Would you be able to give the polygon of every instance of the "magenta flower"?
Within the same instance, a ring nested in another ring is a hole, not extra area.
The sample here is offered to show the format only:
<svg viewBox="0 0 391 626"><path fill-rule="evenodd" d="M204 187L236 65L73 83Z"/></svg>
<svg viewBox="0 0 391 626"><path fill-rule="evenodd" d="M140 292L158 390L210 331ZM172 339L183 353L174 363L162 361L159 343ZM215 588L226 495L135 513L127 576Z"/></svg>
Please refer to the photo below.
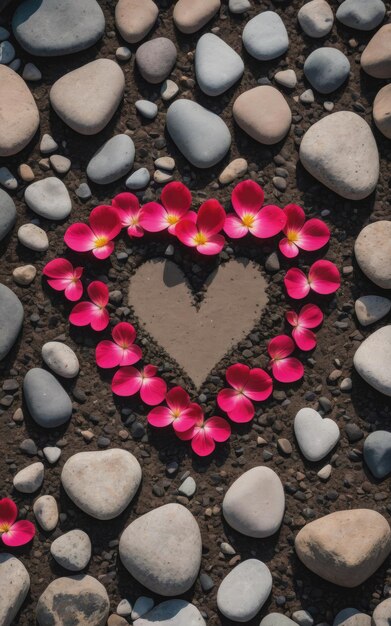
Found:
<svg viewBox="0 0 391 626"><path fill-rule="evenodd" d="M304 210L299 206L294 204L290 204L284 207L283 211L286 217L286 224L283 230L286 237L279 242L279 247L282 254L289 258L295 258L299 253L299 249L306 251L315 251L327 244L330 238L330 232L327 226L322 220L315 218L310 219L306 222Z"/></svg>
<svg viewBox="0 0 391 626"><path fill-rule="evenodd" d="M98 366L102 368L112 368L118 366L127 366L132 365L140 360L142 356L142 351L139 346L133 345L136 337L136 331L132 324L125 322L120 322L112 329L112 336L114 341L106 340L100 341L96 347L96 361Z"/></svg>
<svg viewBox="0 0 391 626"><path fill-rule="evenodd" d="M46 264L42 272L45 276L49 278L48 283L55 291L63 291L66 298L71 301L75 301L79 300L83 293L83 287L80 278L83 272L83 267L78 267L74 268L72 264L65 258L56 258Z"/></svg>
<svg viewBox="0 0 391 626"><path fill-rule="evenodd" d="M218 393L217 400L218 406L225 412L226 412L231 420L237 423L244 423L249 421L254 417L255 409L252 401L262 401L266 399L271 395L273 387L272 379L265 371L259 368L250 369L247 365L237 363L229 367L226 371L226 379L232 389L225 388Z"/></svg>
<svg viewBox="0 0 391 626"><path fill-rule="evenodd" d="M0 499L0 536L3 543L8 546L15 547L21 546L26 544L35 536L35 528L32 522L25 520L16 521L18 513L18 509L15 503L10 498Z"/></svg>
<svg viewBox="0 0 391 626"><path fill-rule="evenodd" d="M195 426L196 422L202 417L202 409L198 404L190 402L190 398L186 391L181 386L176 386L167 393L165 399L168 406L158 406L151 410L147 417L148 423L156 427L164 427L172 424L175 431L180 432L187 431Z"/></svg>
<svg viewBox="0 0 391 626"><path fill-rule="evenodd" d="M299 314L292 310L286 313L286 318L289 324L294 327L292 332L292 336L300 350L306 351L314 349L316 345L316 337L313 331L309 329L315 328L321 324L323 320L323 313L317 305L307 304L301 310Z"/></svg>
<svg viewBox="0 0 391 626"><path fill-rule="evenodd" d="M109 300L109 292L107 287L102 281L93 281L87 288L88 295L92 302L83 301L75 305L70 314L69 321L76 326L84 326L91 325L91 328L96 331L102 331L108 326L110 318L106 306Z"/></svg>
<svg viewBox="0 0 391 626"><path fill-rule="evenodd" d="M310 268L307 278L303 271L298 268L290 268L286 274L284 281L287 292L290 297L294 299L301 299L306 297L309 293L311 289L315 292L322 295L334 293L340 286L341 281L339 272L336 266L331 262L327 260L318 260Z"/></svg>
<svg viewBox="0 0 391 626"><path fill-rule="evenodd" d="M164 380L156 376L157 367L152 365L147 365L140 371L131 366L121 368L114 374L111 387L114 394L121 396L130 396L135 395L139 390L141 399L145 404L153 406L161 403L166 396L167 386Z"/></svg>
<svg viewBox="0 0 391 626"><path fill-rule="evenodd" d="M191 428L184 432L176 432L179 439L186 441L191 440L191 446L194 452L200 456L207 456L215 450L216 442L225 442L230 436L231 432L231 428L229 424L224 418L216 416L210 418L205 421L202 413L198 418L196 424Z"/></svg>
<svg viewBox="0 0 391 626"><path fill-rule="evenodd" d="M97 259L105 259L110 256L114 249L114 244L112 240L118 235L121 230L121 223L118 215L116 209L110 206L101 205L94 208L91 212L89 218L89 225L82 223L76 223L69 226L64 236L64 240L67 246L73 250L79 252L84 252L91 251Z"/></svg>
<svg viewBox="0 0 391 626"><path fill-rule="evenodd" d="M176 227L180 220L186 216L191 206L192 198L190 191L182 182L171 182L164 187L161 194L161 200L162 204L155 202L148 203L143 206L140 221L141 226L147 231L152 232L158 232L167 229L171 235L176 233Z"/></svg>
<svg viewBox="0 0 391 626"><path fill-rule="evenodd" d="M304 368L302 363L297 358L290 356L294 351L295 347L294 341L287 335L279 335L269 341L267 349L271 358L270 365L274 377L278 382L289 383L294 382L300 379L304 374Z"/></svg>
<svg viewBox="0 0 391 626"><path fill-rule="evenodd" d="M204 202L201 206L197 214L191 212L177 224L175 234L182 243L190 247L196 247L197 251L202 254L209 255L219 254L223 248L225 241L223 236L219 234L224 225L226 217L224 209L217 200L211 199Z"/></svg>
<svg viewBox="0 0 391 626"><path fill-rule="evenodd" d="M267 238L272 237L279 233L284 227L286 220L285 214L281 208L273 205L266 206L261 209L264 199L264 193L261 187L255 182L251 180L245 180L236 185L232 192L231 201L236 215L231 214L227 216L224 226L225 233L230 237L235 239L244 237L249 232L256 237L261 238Z"/></svg>
<svg viewBox="0 0 391 626"><path fill-rule="evenodd" d="M126 227L129 237L141 238L144 234L143 228L140 225L140 217L142 209L141 208L137 197L133 193L125 192L115 196L112 201L112 205L116 210L122 227Z"/></svg>

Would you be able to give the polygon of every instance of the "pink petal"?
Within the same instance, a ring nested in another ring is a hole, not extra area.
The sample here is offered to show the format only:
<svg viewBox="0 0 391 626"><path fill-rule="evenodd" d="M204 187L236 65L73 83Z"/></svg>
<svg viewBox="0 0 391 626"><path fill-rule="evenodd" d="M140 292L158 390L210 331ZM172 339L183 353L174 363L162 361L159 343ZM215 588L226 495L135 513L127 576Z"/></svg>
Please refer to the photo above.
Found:
<svg viewBox="0 0 391 626"><path fill-rule="evenodd" d="M219 233L223 227L226 217L224 209L218 201L214 199L209 199L202 204L197 215L197 224L198 230L207 236L208 238Z"/></svg>
<svg viewBox="0 0 391 626"><path fill-rule="evenodd" d="M175 433L179 439L183 441L187 441L191 440L198 431L198 427L196 426L192 426L189 430L183 431L175 430Z"/></svg>
<svg viewBox="0 0 391 626"><path fill-rule="evenodd" d="M155 376L158 370L158 369L156 366L149 364L144 367L143 372L142 372L144 377L151 377Z"/></svg>
<svg viewBox="0 0 391 626"><path fill-rule="evenodd" d="M122 227L118 213L113 207L104 205L99 205L92 210L89 216L89 223L94 234L98 237L106 237L110 240L114 239L119 233Z"/></svg>
<svg viewBox="0 0 391 626"><path fill-rule="evenodd" d="M112 201L112 206L120 210L119 213L122 212L128 215L132 216L137 214L140 209L139 201L136 195L132 193L128 192L123 192L115 196Z"/></svg>
<svg viewBox="0 0 391 626"><path fill-rule="evenodd" d="M223 442L229 439L231 432L231 428L228 422L223 418L218 416L214 416L208 419L207 419L204 426L204 430L217 442Z"/></svg>
<svg viewBox="0 0 391 626"><path fill-rule="evenodd" d="M106 245L102 246L96 247L92 250L93 255L99 260L103 260L107 258L111 255L114 250L114 243L110 240Z"/></svg>
<svg viewBox="0 0 391 626"><path fill-rule="evenodd" d="M197 432L192 439L191 444L193 451L199 456L207 456L212 453L215 449L215 443L213 439L209 433L205 429L201 428Z"/></svg>
<svg viewBox="0 0 391 626"><path fill-rule="evenodd" d="M293 352L295 347L293 341L291 337L287 335L280 335L271 339L268 344L267 349L269 354L272 359L283 359L289 356Z"/></svg>
<svg viewBox="0 0 391 626"><path fill-rule="evenodd" d="M144 403L150 405L155 405L159 404L164 400L167 390L167 386L164 380L158 377L149 377L143 378L142 385L140 391L140 396Z"/></svg>
<svg viewBox="0 0 391 626"><path fill-rule="evenodd" d="M99 332L105 329L108 325L110 321L110 317L108 312L105 308L101 308L94 305L94 309L92 312L91 319L90 323L93 330Z"/></svg>
<svg viewBox="0 0 391 626"><path fill-rule="evenodd" d="M116 372L112 380L111 389L116 395L123 396L133 396L139 391L143 383L143 379L140 372L135 368L131 366L120 368L117 372Z"/></svg>
<svg viewBox="0 0 391 626"><path fill-rule="evenodd" d="M122 357L119 364L121 367L124 366L132 365L139 361L142 357L142 351L140 347L136 345L133 345L128 348L123 350Z"/></svg>
<svg viewBox="0 0 391 626"><path fill-rule="evenodd" d="M339 272L336 266L332 262L325 260L320 260L315 262L309 270L308 281L311 287L316 293L323 294L331 294L339 289L341 281Z"/></svg>
<svg viewBox="0 0 391 626"><path fill-rule="evenodd" d="M290 325L295 327L297 326L299 322L299 318L296 312L292 310L288 311L287 311L285 315L287 321Z"/></svg>
<svg viewBox="0 0 391 626"><path fill-rule="evenodd" d="M83 294L83 288L82 284L80 280L75 281L71 280L73 281L69 282L64 292L65 297L70 301L76 301L80 299Z"/></svg>
<svg viewBox="0 0 391 626"><path fill-rule="evenodd" d="M230 411L227 411L229 418L236 423L246 423L250 421L254 416L255 412L254 406L251 400L241 393L237 394L235 399L234 404Z"/></svg>
<svg viewBox="0 0 391 626"><path fill-rule="evenodd" d="M183 219L176 225L175 234L181 243L187 246L192 247L196 247L195 237L197 236L198 232L196 225L194 222L188 219Z"/></svg>
<svg viewBox="0 0 391 626"><path fill-rule="evenodd" d="M243 224L240 218L235 215L230 214L226 218L224 225L224 230L226 234L230 237L234 239L242 238L249 232L249 228Z"/></svg>
<svg viewBox="0 0 391 626"><path fill-rule="evenodd" d="M305 222L305 215L304 211L300 206L293 204L288 204L283 208L286 218L286 224L283 231L285 235L296 234L301 230Z"/></svg>
<svg viewBox="0 0 391 626"><path fill-rule="evenodd" d="M191 403L188 409L183 410L178 418L174 419L173 426L175 432L186 432L190 429L194 427L198 422L203 420L203 413L201 407L195 403Z"/></svg>
<svg viewBox="0 0 391 626"><path fill-rule="evenodd" d="M299 314L298 320L299 324L306 328L315 328L321 324L323 320L323 314L321 310L317 305L311 304L306 304L301 310Z"/></svg>
<svg viewBox="0 0 391 626"><path fill-rule="evenodd" d="M307 278L302 270L295 268L290 268L287 272L284 279L284 283L288 294L291 298L296 299L301 299L307 296L310 291L310 286Z"/></svg>
<svg viewBox="0 0 391 626"><path fill-rule="evenodd" d="M64 240L67 246L71 249L78 252L84 252L92 250L95 246L95 237L93 232L90 227L86 224L82 223L75 223L68 227L64 235Z"/></svg>
<svg viewBox="0 0 391 626"><path fill-rule="evenodd" d="M96 361L97 365L102 368L112 368L120 365L121 360L123 355L123 349L115 343L109 340L105 340L98 343L96 347L95 353Z"/></svg>
<svg viewBox="0 0 391 626"><path fill-rule="evenodd" d="M268 205L261 209L255 218L252 226L249 231L255 236L259 238L266 238L273 237L279 233L284 227L286 220L283 210L276 206L272 205Z"/></svg>
<svg viewBox="0 0 391 626"><path fill-rule="evenodd" d="M173 415L169 408L163 406L159 406L152 409L149 413L147 418L148 423L155 427L165 427L173 423L174 419Z"/></svg>
<svg viewBox="0 0 391 626"><path fill-rule="evenodd" d="M197 245L197 251L202 254L207 255L214 255L219 254L222 250L225 244L225 238L220 234L210 236L208 240L205 244L201 244Z"/></svg>
<svg viewBox="0 0 391 626"><path fill-rule="evenodd" d="M289 357L273 362L272 365L272 373L276 380L280 382L287 383L295 382L304 376L304 369L303 365L297 358L293 357Z"/></svg>
<svg viewBox="0 0 391 626"><path fill-rule="evenodd" d="M271 377L262 369L258 368L254 368L250 370L249 377L244 390L245 395L252 400L257 401L263 401L268 398L271 394L273 389L273 385Z"/></svg>
<svg viewBox="0 0 391 626"><path fill-rule="evenodd" d="M127 232L129 236L130 237L134 237L138 238L143 237L144 233L142 227L136 224L137 225L132 225L127 228Z"/></svg>
<svg viewBox="0 0 391 626"><path fill-rule="evenodd" d="M58 279L67 279L72 278L74 273L74 269L71 263L67 259L63 258L56 258L46 264L42 271L43 275L51 278Z"/></svg>
<svg viewBox="0 0 391 626"><path fill-rule="evenodd" d="M93 303L89 302L80 302L74 306L69 316L70 323L76 326L85 326L90 324L93 315L97 307Z"/></svg>
<svg viewBox="0 0 391 626"><path fill-rule="evenodd" d="M155 202L149 202L143 206L142 210L140 214L140 226L149 232L159 232L169 227L169 223L167 217L167 211L162 205Z"/></svg>
<svg viewBox="0 0 391 626"><path fill-rule="evenodd" d="M225 374L228 384L236 390L240 390L240 391L244 389L248 381L250 373L250 368L244 364L237 363L228 367Z"/></svg>
<svg viewBox="0 0 391 626"><path fill-rule="evenodd" d="M64 278L60 279L48 279L47 284L53 289L57 291L65 291L69 286L71 283L71 279L67 278Z"/></svg>
<svg viewBox="0 0 391 626"><path fill-rule="evenodd" d="M251 180L245 180L236 185L232 192L231 199L232 204L236 213L241 217L246 214L250 213L254 214L258 212L264 201L264 193L261 187L255 182Z"/></svg>
<svg viewBox="0 0 391 626"><path fill-rule="evenodd" d="M0 499L0 526L4 524L9 525L13 525L17 517L18 511L17 506L14 501L8 498Z"/></svg>
<svg viewBox="0 0 391 626"><path fill-rule="evenodd" d="M217 403L221 410L227 413L229 413L235 409L237 402L238 396L242 394L235 390L227 388L223 388L225 389L220 390L217 396Z"/></svg>
<svg viewBox="0 0 391 626"><path fill-rule="evenodd" d="M128 347L133 344L136 338L136 331L133 325L127 322L120 322L113 328L112 332L112 336L115 342L123 347Z"/></svg>
<svg viewBox="0 0 391 626"><path fill-rule="evenodd" d="M316 336L313 331L301 326L295 327L292 332L292 335L299 349L305 351L313 350L316 346L317 341L316 340Z"/></svg>
<svg viewBox="0 0 391 626"><path fill-rule="evenodd" d="M169 391L166 396L166 401L168 406L175 412L183 411L189 407L190 402L190 398L187 392L180 386L176 386Z"/></svg>
<svg viewBox="0 0 391 626"><path fill-rule="evenodd" d="M182 216L190 209L192 201L192 196L190 191L183 183L174 181L175 182L168 183L163 189L161 195L161 200L167 211L169 213L173 211L176 215Z"/></svg>
<svg viewBox="0 0 391 626"><path fill-rule="evenodd" d="M326 224L320 219L313 218L307 221L304 225L299 234L299 237L296 244L302 249L306 251L312 251L320 249L327 244L330 238L330 232Z"/></svg>
<svg viewBox="0 0 391 626"><path fill-rule="evenodd" d="M9 531L2 534L1 538L4 544L8 546L15 547L27 544L28 542L32 540L35 534L35 528L33 523L29 521L25 520L19 520L13 524Z"/></svg>
<svg viewBox="0 0 391 626"><path fill-rule="evenodd" d="M285 257L290 258L295 258L299 253L299 249L295 242L290 241L286 238L285 238L279 241L279 247L280 251Z"/></svg>
<svg viewBox="0 0 391 626"><path fill-rule="evenodd" d="M107 305L109 300L109 291L107 286L101 281L93 281L87 288L88 295L91 300L99 307L103 307Z"/></svg>

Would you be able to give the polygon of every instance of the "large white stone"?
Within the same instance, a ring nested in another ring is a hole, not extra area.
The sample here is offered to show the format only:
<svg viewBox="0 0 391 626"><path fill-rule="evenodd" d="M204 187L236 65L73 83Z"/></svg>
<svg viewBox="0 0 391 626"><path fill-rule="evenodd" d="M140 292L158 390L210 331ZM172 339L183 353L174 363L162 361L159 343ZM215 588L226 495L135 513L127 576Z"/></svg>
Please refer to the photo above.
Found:
<svg viewBox="0 0 391 626"><path fill-rule="evenodd" d="M217 606L223 615L234 622L242 623L250 621L258 612L262 607L270 594L272 587L272 577L269 568L261 561L257 559L249 559L242 562L238 565L223 579L218 590L217 597Z"/></svg>
<svg viewBox="0 0 391 626"><path fill-rule="evenodd" d="M242 36L243 43L248 53L258 60L263 61L268 61L277 58L286 52L289 46L289 41L287 32L284 24L280 16L275 11L263 11L251 19L246 25L243 31Z"/></svg>
<svg viewBox="0 0 391 626"><path fill-rule="evenodd" d="M39 113L34 98L25 82L15 71L4 65L0 64L1 105L0 112L0 157L5 157L13 155L19 152L30 142L38 128L39 124Z"/></svg>
<svg viewBox="0 0 391 626"><path fill-rule="evenodd" d="M224 40L212 33L205 33L199 40L196 47L195 58L195 70L198 83L203 92L210 96L217 96L223 93L236 83L241 77L244 71L244 64L241 58Z"/></svg>
<svg viewBox="0 0 391 626"><path fill-rule="evenodd" d="M63 182L56 177L51 176L37 181L27 187L25 193L25 200L29 207L38 215L47 219L54 220L63 220L70 215L72 207L72 203L67 189Z"/></svg>
<svg viewBox="0 0 391 626"><path fill-rule="evenodd" d="M391 324L377 330L363 341L355 353L353 359L354 366L363 379L375 389L388 396L391 396Z"/></svg>
<svg viewBox="0 0 391 626"><path fill-rule="evenodd" d="M0 554L0 579L1 583L0 604L0 622L1 626L12 626L13 621L21 607L26 597L30 587L30 577L24 565L17 558L5 552Z"/></svg>
<svg viewBox="0 0 391 626"><path fill-rule="evenodd" d="M137 620L133 623L137 626L205 626L205 622L199 610L192 604L184 600L178 599L174 599L163 602L155 607L141 618Z"/></svg>
<svg viewBox="0 0 391 626"><path fill-rule="evenodd" d="M294 432L301 451L305 458L312 462L316 462L322 459L332 450L339 440L340 432L337 424L331 418L323 418L318 412L311 408L302 408L296 415L294 422Z"/></svg>
<svg viewBox="0 0 391 626"><path fill-rule="evenodd" d="M373 295L367 295L359 298L355 301L355 312L359 322L363 326L368 326L376 322L381 319L391 311L391 300L388 299L381 296Z"/></svg>
<svg viewBox="0 0 391 626"><path fill-rule="evenodd" d="M65 378L73 378L79 373L79 362L77 356L71 348L62 342L55 341L51 341L44 344L41 351L43 359L48 367L56 374Z"/></svg>
<svg viewBox="0 0 391 626"><path fill-rule="evenodd" d="M384 289L391 289L391 222L386 220L380 220L369 224L360 231L355 243L354 250L357 262L365 275L377 285Z"/></svg>

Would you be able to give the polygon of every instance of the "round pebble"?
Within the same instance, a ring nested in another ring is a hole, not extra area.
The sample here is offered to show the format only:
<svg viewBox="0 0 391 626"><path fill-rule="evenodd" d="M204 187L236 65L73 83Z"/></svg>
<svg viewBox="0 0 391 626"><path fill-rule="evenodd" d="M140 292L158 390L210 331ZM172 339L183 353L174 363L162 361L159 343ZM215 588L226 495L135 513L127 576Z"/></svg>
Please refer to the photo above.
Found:
<svg viewBox="0 0 391 626"><path fill-rule="evenodd" d="M83 531L78 529L74 529L62 535L53 541L50 547L51 556L64 568L73 572L78 572L84 569L87 565L91 557L92 546L89 536Z"/></svg>
<svg viewBox="0 0 391 626"><path fill-rule="evenodd" d="M26 189L24 198L30 209L42 217L53 220L62 220L69 216L72 208L72 203L67 188L61 180L55 177L48 177L37 181L28 186Z"/></svg>
<svg viewBox="0 0 391 626"><path fill-rule="evenodd" d="M282 55L288 50L289 44L288 35L284 24L280 16L275 11L263 11L250 20L246 25L243 31L242 38L244 46L249 54L258 60L263 61L268 61L276 58Z"/></svg>
<svg viewBox="0 0 391 626"><path fill-rule="evenodd" d="M307 58L304 64L304 73L307 79L310 83L312 87L322 94L328 94L335 91L345 82L349 75L350 69L350 65L346 56L338 49L327 47L322 47L312 52Z"/></svg>
<svg viewBox="0 0 391 626"><path fill-rule="evenodd" d="M230 620L241 623L250 621L258 612L262 607L270 594L272 587L272 576L267 566L262 562L256 559L248 559L236 566L223 580L218 590L217 597L217 605L222 614Z"/></svg>
<svg viewBox="0 0 391 626"><path fill-rule="evenodd" d="M76 355L72 349L64 343L55 341L45 343L42 347L42 357L47 366L56 374L65 378L73 378L79 373L79 362Z"/></svg>

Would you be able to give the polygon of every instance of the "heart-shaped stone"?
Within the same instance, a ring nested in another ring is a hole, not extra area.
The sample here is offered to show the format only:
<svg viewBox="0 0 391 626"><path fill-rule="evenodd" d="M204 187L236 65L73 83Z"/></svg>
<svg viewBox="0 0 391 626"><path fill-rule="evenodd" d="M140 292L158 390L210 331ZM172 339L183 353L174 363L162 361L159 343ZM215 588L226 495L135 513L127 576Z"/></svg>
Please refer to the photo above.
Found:
<svg viewBox="0 0 391 626"><path fill-rule="evenodd" d="M266 293L267 282L262 274L259 266L247 260L232 260L221 266L211 274L206 282L208 289L201 305L197 307L192 293L181 269L174 262L158 259L147 262L140 267L130 281L129 294L129 303L133 308L136 315L149 334L172 356L199 388L213 367L224 357L227 352L250 332L259 318L268 301Z"/></svg>
<svg viewBox="0 0 391 626"><path fill-rule="evenodd" d="M294 421L294 431L299 446L302 453L309 461L316 462L322 459L331 451L338 441L340 436L340 432L337 424L329 418L323 418L316 410L309 408L303 408L297 414Z"/></svg>

